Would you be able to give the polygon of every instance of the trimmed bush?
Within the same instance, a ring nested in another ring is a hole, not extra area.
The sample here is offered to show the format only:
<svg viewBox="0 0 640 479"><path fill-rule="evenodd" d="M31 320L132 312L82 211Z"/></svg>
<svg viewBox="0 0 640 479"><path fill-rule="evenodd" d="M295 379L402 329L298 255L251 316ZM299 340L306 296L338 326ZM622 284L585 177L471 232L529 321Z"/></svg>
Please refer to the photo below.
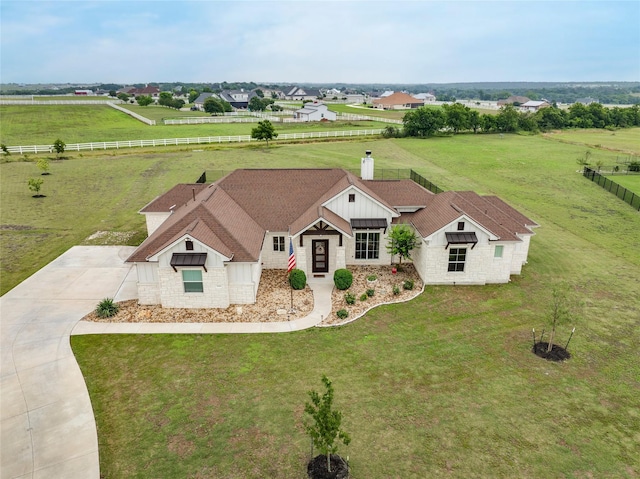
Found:
<svg viewBox="0 0 640 479"><path fill-rule="evenodd" d="M345 319L347 318L349 314L347 310L343 309L341 309L336 312L337 317L341 319Z"/></svg>
<svg viewBox="0 0 640 479"><path fill-rule="evenodd" d="M369 298L370 297L374 296L375 292L375 290L373 289L368 289L366 290L366 294Z"/></svg>
<svg viewBox="0 0 640 479"><path fill-rule="evenodd" d="M98 316L102 318L106 318L111 317L116 315L119 310L119 305L116 303L114 303L112 298L105 298L98 304L95 311Z"/></svg>
<svg viewBox="0 0 640 479"><path fill-rule="evenodd" d="M376 281L377 279L377 275L373 274L368 276L367 277L367 281L372 282Z"/></svg>
<svg viewBox="0 0 640 479"><path fill-rule="evenodd" d="M305 288L306 284L306 275L303 270L297 269L293 269L289 275L289 283L294 290L301 290Z"/></svg>
<svg viewBox="0 0 640 479"><path fill-rule="evenodd" d="M393 294L394 295L398 295L400 293L400 289L398 285L394 285L392 290Z"/></svg>
<svg viewBox="0 0 640 479"><path fill-rule="evenodd" d="M347 290L352 284L353 280L353 276L351 272L347 269L337 269L334 273L334 284L338 290Z"/></svg>
<svg viewBox="0 0 640 479"><path fill-rule="evenodd" d="M364 293L359 297L360 301L366 301L368 298L367 294L365 293Z"/></svg>
<svg viewBox="0 0 640 479"><path fill-rule="evenodd" d="M349 305L351 305L355 304L356 300L356 296L348 292L344 295L345 302Z"/></svg>
<svg viewBox="0 0 640 479"><path fill-rule="evenodd" d="M405 280L403 284L403 288L406 290L412 290L414 287L414 281L412 280Z"/></svg>

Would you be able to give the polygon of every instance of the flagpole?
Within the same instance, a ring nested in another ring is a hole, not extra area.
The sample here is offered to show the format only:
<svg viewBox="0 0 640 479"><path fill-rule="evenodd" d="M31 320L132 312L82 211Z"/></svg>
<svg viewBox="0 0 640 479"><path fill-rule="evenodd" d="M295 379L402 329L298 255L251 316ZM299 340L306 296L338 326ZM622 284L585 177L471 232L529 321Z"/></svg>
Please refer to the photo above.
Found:
<svg viewBox="0 0 640 479"><path fill-rule="evenodd" d="M288 262L287 273L290 274L292 270L296 268L296 260L291 235L290 238L289 255ZM292 313L294 312L293 301L293 286L289 280L291 291L291 303L290 312Z"/></svg>

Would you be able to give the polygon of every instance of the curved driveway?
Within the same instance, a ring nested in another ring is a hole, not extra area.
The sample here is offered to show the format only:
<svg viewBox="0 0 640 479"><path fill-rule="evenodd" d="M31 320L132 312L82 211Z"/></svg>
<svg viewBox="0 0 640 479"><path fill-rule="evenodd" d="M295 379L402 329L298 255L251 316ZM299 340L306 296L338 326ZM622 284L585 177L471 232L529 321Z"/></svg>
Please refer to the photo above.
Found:
<svg viewBox="0 0 640 479"><path fill-rule="evenodd" d="M113 297L117 300L137 298L135 270L123 261L135 249L131 247L88 247L78 246L71 249L0 298L0 478L99 479L98 442L93 412L85 382L70 347L69 336L76 323L105 297Z"/></svg>

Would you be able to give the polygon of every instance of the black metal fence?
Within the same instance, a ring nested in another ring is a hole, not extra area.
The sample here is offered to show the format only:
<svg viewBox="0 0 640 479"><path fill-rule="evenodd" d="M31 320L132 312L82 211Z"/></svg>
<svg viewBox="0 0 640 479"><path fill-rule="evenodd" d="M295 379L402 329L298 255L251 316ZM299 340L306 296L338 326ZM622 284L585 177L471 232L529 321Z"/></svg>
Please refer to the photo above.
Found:
<svg viewBox="0 0 640 479"><path fill-rule="evenodd" d="M419 184L430 191L436 194L445 191L440 188L413 170L410 170L410 179Z"/></svg>
<svg viewBox="0 0 640 479"><path fill-rule="evenodd" d="M632 206L636 210L640 211L640 196L622 186L597 172L589 167L585 167L583 171L583 176L598 184L605 189Z"/></svg>

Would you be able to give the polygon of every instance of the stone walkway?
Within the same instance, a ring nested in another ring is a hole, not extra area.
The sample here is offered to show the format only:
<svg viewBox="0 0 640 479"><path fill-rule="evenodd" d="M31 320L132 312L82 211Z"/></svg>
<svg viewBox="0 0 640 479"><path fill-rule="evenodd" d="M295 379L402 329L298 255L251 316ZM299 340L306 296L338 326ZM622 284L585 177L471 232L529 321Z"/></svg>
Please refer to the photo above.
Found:
<svg viewBox="0 0 640 479"><path fill-rule="evenodd" d="M0 421L0 479L96 479L100 477L97 433L94 416L85 382L71 349L69 339L71 334L150 333L243 333L287 332L315 326L331 313L332 281L310 283L314 296L314 310L306 317L289 322L269 323L139 323L133 324L80 322L104 297L112 297L117 301L137 298L135 269L123 262L135 248L110 246L78 246L71 249L0 298Z"/></svg>

